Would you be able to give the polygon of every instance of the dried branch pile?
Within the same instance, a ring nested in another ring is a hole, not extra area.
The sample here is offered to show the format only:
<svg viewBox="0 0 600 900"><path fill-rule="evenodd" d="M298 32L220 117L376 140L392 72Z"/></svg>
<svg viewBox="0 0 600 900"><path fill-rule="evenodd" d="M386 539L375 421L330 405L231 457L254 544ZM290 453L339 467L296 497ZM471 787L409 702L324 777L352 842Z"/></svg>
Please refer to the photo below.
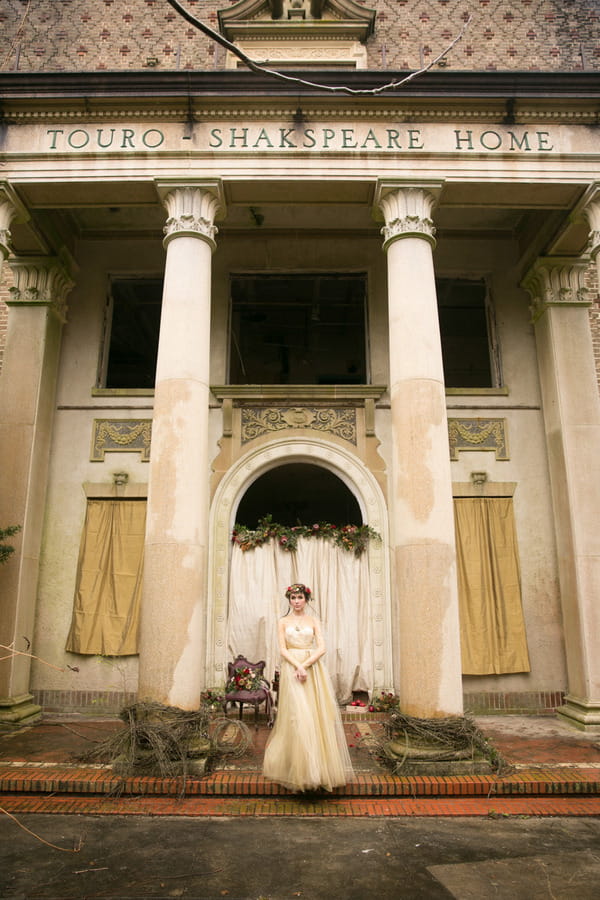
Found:
<svg viewBox="0 0 600 900"><path fill-rule="evenodd" d="M421 762L487 761L493 770L500 771L505 764L501 757L485 736L469 717L454 716L450 717L421 719L406 715L399 711L394 711L384 725L387 739L380 745L381 757L398 774L405 765Z"/></svg>
<svg viewBox="0 0 600 900"><path fill-rule="evenodd" d="M197 711L188 711L151 702L140 702L122 710L120 717L127 726L86 753L82 758L85 762L104 762L112 765L114 770L122 775L143 774L165 777L184 775L203 775L219 756L243 755L252 739L245 723L233 720L214 720L208 708L204 707Z"/></svg>

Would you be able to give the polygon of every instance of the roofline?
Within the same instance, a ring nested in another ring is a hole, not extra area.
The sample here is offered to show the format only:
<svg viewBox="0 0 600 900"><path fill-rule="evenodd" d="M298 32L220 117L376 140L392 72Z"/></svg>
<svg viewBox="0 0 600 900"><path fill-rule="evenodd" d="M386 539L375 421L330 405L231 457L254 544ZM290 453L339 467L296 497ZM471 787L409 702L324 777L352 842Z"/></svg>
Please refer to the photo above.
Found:
<svg viewBox="0 0 600 900"><path fill-rule="evenodd" d="M221 99L251 97L339 97L347 101L351 96L357 101L365 96L325 90L299 83L283 81L272 76L258 74L246 69L231 70L181 71L132 70L93 72L0 72L0 103L38 100L43 101L91 97L116 98L216 97ZM385 91L368 99L411 98L469 99L518 98L557 100L600 101L600 73L596 71L549 72L513 71L451 71L438 69L423 73L406 84ZM368 70L285 70L285 74L329 87L343 85L357 91L371 91L391 82L403 80L412 73L408 71Z"/></svg>

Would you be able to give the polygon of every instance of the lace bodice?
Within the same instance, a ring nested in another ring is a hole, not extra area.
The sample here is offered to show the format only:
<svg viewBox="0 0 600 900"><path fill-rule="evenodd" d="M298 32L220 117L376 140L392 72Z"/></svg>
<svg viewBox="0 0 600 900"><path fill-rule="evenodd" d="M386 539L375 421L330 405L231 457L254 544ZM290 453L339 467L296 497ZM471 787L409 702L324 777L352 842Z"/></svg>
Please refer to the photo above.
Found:
<svg viewBox="0 0 600 900"><path fill-rule="evenodd" d="M291 649L308 649L312 647L314 638L314 629L310 626L303 627L291 625L287 625L285 629L286 642L286 646Z"/></svg>

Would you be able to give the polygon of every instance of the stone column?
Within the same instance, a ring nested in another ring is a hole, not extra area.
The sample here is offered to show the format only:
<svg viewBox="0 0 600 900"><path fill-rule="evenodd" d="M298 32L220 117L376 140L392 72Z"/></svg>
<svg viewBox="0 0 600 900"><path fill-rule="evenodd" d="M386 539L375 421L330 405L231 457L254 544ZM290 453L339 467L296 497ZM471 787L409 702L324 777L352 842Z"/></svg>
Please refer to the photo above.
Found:
<svg viewBox="0 0 600 900"><path fill-rule="evenodd" d="M66 297L73 284L61 262L57 259L44 257L8 261L14 275L15 285L10 291L7 337L0 386L0 526L19 525L22 531L12 540L16 551L0 569L0 645L13 647L16 651L27 651L33 636L40 552L61 335L66 312ZM0 662L0 724L17 726L27 724L36 718L41 709L33 703L29 689L30 657L16 656Z"/></svg>
<svg viewBox="0 0 600 900"><path fill-rule="evenodd" d="M156 379L150 467L141 624L139 698L191 710L199 707L205 653L209 474L208 437L211 280L211 256L215 246L214 218L220 205L219 183L157 185L168 214L165 230L166 261Z"/></svg>
<svg viewBox="0 0 600 900"><path fill-rule="evenodd" d="M591 260L567 258L540 258L525 277L523 285L533 298L532 310L536 337L538 362L553 504L568 679L568 693L559 713L582 729L600 730L600 531L598 524L600 505L600 405L588 310L591 305L584 284L584 276Z"/></svg>
<svg viewBox="0 0 600 900"><path fill-rule="evenodd" d="M443 367L432 252L435 242L431 213L439 185L431 186L391 183L378 185L377 200L385 219L383 248L387 251L392 439L393 451L390 502L392 526L394 601L397 616L394 640L401 706L407 714L423 718L462 714L462 685L455 541L451 475Z"/></svg>

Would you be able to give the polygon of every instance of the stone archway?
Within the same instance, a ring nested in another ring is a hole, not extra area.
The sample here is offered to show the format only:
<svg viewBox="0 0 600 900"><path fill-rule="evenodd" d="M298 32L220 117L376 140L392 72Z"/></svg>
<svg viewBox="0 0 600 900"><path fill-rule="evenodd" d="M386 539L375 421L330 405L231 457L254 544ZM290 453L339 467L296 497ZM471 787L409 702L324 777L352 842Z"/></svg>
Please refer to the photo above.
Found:
<svg viewBox="0 0 600 900"><path fill-rule="evenodd" d="M286 438L250 451L238 460L221 480L212 502L210 516L210 528L205 681L208 688L223 683L223 674L226 663L226 636L228 601L229 564L231 545L231 534L239 502L250 485L267 471L283 463L306 462L327 468L344 482L359 504L364 522L370 524L382 537L382 542L371 541L368 550L369 557L371 617L373 629L374 691L391 689L393 681L391 630L391 605L388 540L388 516L384 498L377 481L361 461L344 449L322 440Z"/></svg>

